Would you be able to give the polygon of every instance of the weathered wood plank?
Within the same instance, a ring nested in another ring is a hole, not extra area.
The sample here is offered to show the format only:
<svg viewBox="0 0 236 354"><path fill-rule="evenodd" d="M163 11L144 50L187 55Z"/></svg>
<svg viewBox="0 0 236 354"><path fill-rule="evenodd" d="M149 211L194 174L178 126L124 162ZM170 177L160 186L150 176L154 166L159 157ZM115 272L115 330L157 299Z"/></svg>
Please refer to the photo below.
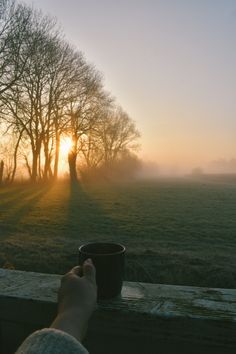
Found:
<svg viewBox="0 0 236 354"><path fill-rule="evenodd" d="M227 320L232 322L236 321L236 289L218 289L195 287L165 285L141 283L125 282L123 288L121 297L115 299L111 301L104 301L100 303L100 308L107 310L111 309L114 310L134 312L167 318L174 317L202 318L209 320ZM11 297L21 299L30 299L36 301L52 303L56 303L57 299L57 293L60 282L60 276L56 275L0 269L0 297L10 298Z"/></svg>
<svg viewBox="0 0 236 354"><path fill-rule="evenodd" d="M120 353L121 347L125 348L122 353L176 353L177 348L183 353L233 353L236 349L236 289L216 289L192 287L125 282L121 297L112 300L100 302L98 308L91 321L90 328L86 344L93 354L110 353L113 344L112 353ZM0 323L6 321L25 325L28 331L29 325L33 328L48 326L55 315L57 304L57 292L61 277L57 275L43 274L0 269ZM120 343L114 347L116 340ZM105 342L107 350L103 347Z"/></svg>

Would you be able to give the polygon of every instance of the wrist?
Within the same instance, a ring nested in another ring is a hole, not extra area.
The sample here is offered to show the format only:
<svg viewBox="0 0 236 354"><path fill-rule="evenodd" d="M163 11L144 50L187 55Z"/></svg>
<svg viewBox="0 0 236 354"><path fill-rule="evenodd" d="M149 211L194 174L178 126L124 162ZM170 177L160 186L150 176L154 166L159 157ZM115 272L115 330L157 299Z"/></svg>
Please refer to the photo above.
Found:
<svg viewBox="0 0 236 354"><path fill-rule="evenodd" d="M59 313L53 322L50 327L53 328L61 330L71 335L81 342L86 332L87 326L87 322L82 315L78 310L72 311L74 310L69 310L71 311L65 311L61 313Z"/></svg>

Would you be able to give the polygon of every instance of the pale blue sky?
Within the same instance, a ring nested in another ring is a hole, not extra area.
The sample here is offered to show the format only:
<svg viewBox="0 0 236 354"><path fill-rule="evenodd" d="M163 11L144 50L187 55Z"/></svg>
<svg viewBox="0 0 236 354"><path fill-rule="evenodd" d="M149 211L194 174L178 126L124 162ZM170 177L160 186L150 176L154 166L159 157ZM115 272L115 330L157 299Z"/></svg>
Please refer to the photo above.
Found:
<svg viewBox="0 0 236 354"><path fill-rule="evenodd" d="M173 165L181 169L201 165L206 166L212 159L236 157L236 4L236 0L83 0L33 0L34 5L57 18L68 40L84 53L87 59L95 64L98 69L104 73L106 87L136 122L142 134L142 147L141 156L156 161L162 165Z"/></svg>

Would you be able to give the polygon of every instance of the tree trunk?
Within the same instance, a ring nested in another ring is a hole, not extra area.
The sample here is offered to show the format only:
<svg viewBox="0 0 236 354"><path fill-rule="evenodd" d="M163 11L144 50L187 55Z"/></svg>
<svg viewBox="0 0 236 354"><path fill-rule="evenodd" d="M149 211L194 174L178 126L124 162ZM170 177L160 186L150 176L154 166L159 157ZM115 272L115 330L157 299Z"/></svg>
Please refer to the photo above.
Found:
<svg viewBox="0 0 236 354"><path fill-rule="evenodd" d="M58 133L56 136L56 148L55 152L54 169L54 179L56 180L58 176L58 168L59 160L60 144L60 136ZM68 163L69 161L69 156L68 158Z"/></svg>
<svg viewBox="0 0 236 354"><path fill-rule="evenodd" d="M2 160L1 159L0 166L0 186L2 184L3 180L4 165L4 161Z"/></svg>
<svg viewBox="0 0 236 354"><path fill-rule="evenodd" d="M48 147L45 147L44 151L45 155L45 159L44 168L43 177L44 181L47 181L48 179L50 164L49 154Z"/></svg>
<svg viewBox="0 0 236 354"><path fill-rule="evenodd" d="M38 154L35 150L33 153L33 154L32 170L31 171L31 180L32 182L36 182L38 173L37 167L38 169Z"/></svg>
<svg viewBox="0 0 236 354"><path fill-rule="evenodd" d="M49 179L52 180L53 178L53 174L51 164L51 160L50 158L49 165L49 173L48 171L49 175Z"/></svg>
<svg viewBox="0 0 236 354"><path fill-rule="evenodd" d="M41 154L39 154L38 161L37 165L38 163L38 175L37 173L38 179L42 180L40 179L42 179L42 175L41 162Z"/></svg>
<svg viewBox="0 0 236 354"><path fill-rule="evenodd" d="M14 162L13 169L11 177L10 182L13 183L15 176L17 165L17 155L19 144L21 140L21 139L24 129L20 132L20 134L16 144L14 152Z"/></svg>
<svg viewBox="0 0 236 354"><path fill-rule="evenodd" d="M29 174L30 179L32 179L32 173L30 165L26 155L24 156L27 170Z"/></svg>
<svg viewBox="0 0 236 354"><path fill-rule="evenodd" d="M70 174L70 178L71 182L76 182L77 180L76 162L77 157L77 153L73 151L71 151L68 155L69 170Z"/></svg>

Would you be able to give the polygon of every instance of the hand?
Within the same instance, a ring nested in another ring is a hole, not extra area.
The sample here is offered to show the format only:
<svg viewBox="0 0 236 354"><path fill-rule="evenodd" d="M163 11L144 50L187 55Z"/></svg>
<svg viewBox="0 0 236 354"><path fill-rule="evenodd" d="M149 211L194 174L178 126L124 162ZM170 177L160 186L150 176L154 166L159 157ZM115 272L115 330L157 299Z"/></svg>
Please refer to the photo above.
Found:
<svg viewBox="0 0 236 354"><path fill-rule="evenodd" d="M96 307L97 294L96 277L95 267L90 259L89 259L84 262L82 267L78 266L73 268L73 269L61 278L61 286L59 290L58 297L59 306L58 309L58 315L50 327L60 329L72 335L80 341L84 338L87 329L88 321Z"/></svg>

